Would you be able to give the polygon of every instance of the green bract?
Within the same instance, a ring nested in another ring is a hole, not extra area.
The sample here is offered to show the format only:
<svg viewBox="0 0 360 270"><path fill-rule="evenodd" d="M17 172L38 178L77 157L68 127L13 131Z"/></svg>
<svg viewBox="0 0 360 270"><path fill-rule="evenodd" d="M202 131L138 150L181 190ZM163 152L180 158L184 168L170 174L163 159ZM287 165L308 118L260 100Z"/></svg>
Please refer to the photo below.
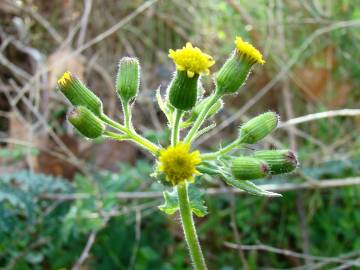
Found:
<svg viewBox="0 0 360 270"><path fill-rule="evenodd" d="M186 71L177 71L173 79L170 84L168 91L169 101L172 106L177 109L186 111L191 109L195 106L197 99L197 86L199 77L196 73L193 77L189 78Z"/></svg>
<svg viewBox="0 0 360 270"><path fill-rule="evenodd" d="M298 164L298 162L295 153L290 150L263 150L261 151L255 151L254 156L255 157L263 160L266 161L270 168L270 174L274 175L278 174L282 174L291 172L297 168Z"/></svg>
<svg viewBox="0 0 360 270"><path fill-rule="evenodd" d="M99 116L103 113L103 106L101 100L75 76L69 72L65 72L63 76L58 80L58 87L61 92L65 95L72 105L77 106L79 105L84 106L95 114Z"/></svg>
<svg viewBox="0 0 360 270"><path fill-rule="evenodd" d="M267 112L253 118L240 127L239 134L240 139L241 143L252 144L256 143L274 131L277 126L279 121L279 117L276 113L272 112Z"/></svg>
<svg viewBox="0 0 360 270"><path fill-rule="evenodd" d="M219 71L216 76L215 83L216 81L217 91L219 95L232 94L236 92L245 82L250 73L251 67L254 65L237 54L237 51L235 50L232 55L225 63Z"/></svg>
<svg viewBox="0 0 360 270"><path fill-rule="evenodd" d="M119 65L116 80L116 89L119 96L122 102L123 103L127 103L133 99L137 96L139 90L140 70L139 62L136 58L124 57L119 61Z"/></svg>
<svg viewBox="0 0 360 270"><path fill-rule="evenodd" d="M102 136L105 130L105 126L99 118L93 114L90 110L83 106L78 106L74 108L68 113L68 119L71 124L84 136L91 139L94 139L99 137Z"/></svg>
<svg viewBox="0 0 360 270"><path fill-rule="evenodd" d="M250 180L255 179L262 178L268 175L269 171L269 167L267 163L265 161L255 158L243 156L241 156L233 159L231 165L231 172L235 179L244 180Z"/></svg>

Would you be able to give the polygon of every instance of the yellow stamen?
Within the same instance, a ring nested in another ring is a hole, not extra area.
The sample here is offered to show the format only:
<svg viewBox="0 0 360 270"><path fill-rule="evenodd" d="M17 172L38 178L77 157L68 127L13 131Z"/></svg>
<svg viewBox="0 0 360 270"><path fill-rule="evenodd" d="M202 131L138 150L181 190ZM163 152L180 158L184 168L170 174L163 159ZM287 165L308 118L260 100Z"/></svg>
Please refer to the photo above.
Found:
<svg viewBox="0 0 360 270"><path fill-rule="evenodd" d="M179 143L175 146L170 146L166 149L161 150L159 160L159 171L164 172L167 180L171 182L174 186L186 180L191 182L194 181L194 176L201 174L196 170L196 166L201 162L200 155L200 151L195 151L190 153L190 144Z"/></svg>
<svg viewBox="0 0 360 270"><path fill-rule="evenodd" d="M71 80L71 73L67 71L68 72L65 72L62 76L57 82L59 85L64 86Z"/></svg>
<svg viewBox="0 0 360 270"><path fill-rule="evenodd" d="M237 51L239 54L243 55L255 63L264 64L265 62L262 55L253 45L248 42L243 41L243 39L242 38L238 36L235 40L235 43Z"/></svg>
<svg viewBox="0 0 360 270"><path fill-rule="evenodd" d="M195 74L201 74L205 75L209 74L209 69L215 62L211 56L202 52L199 48L193 47L191 43L187 42L185 47L178 49L175 51L170 48L168 57L169 56L174 62L178 71L186 71L189 78L193 78Z"/></svg>

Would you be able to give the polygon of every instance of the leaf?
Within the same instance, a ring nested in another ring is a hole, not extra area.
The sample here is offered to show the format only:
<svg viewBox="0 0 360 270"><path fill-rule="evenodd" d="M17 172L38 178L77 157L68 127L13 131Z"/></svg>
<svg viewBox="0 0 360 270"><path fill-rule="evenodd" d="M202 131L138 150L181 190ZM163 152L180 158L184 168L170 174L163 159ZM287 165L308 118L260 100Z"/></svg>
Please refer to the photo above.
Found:
<svg viewBox="0 0 360 270"><path fill-rule="evenodd" d="M165 202L164 204L159 206L159 209L165 213L169 215L171 215L175 213L178 209L179 208L178 203L178 197L176 188L174 188L173 191L169 192L168 191L164 191L163 194Z"/></svg>
<svg viewBox="0 0 360 270"><path fill-rule="evenodd" d="M159 107L166 117L169 123L171 123L172 120L171 113L168 109L167 106L164 101L161 95L160 88L160 86L156 91L156 97L158 104Z"/></svg>
<svg viewBox="0 0 360 270"><path fill-rule="evenodd" d="M188 194L190 202L190 206L192 211L196 216L200 217L204 217L208 212L207 213L207 208L203 199L203 192L194 185L192 184L188 186ZM163 193L165 201L164 204L160 205L159 208L160 210L169 215L171 215L175 213L179 209L178 196L176 188L174 188L173 191L169 192L170 191L164 191Z"/></svg>
<svg viewBox="0 0 360 270"><path fill-rule="evenodd" d="M236 180L230 177L223 177L224 181L229 185L244 191L250 194L257 195L257 196L276 197L282 197L282 195L280 194L268 191L256 185L250 181L244 180Z"/></svg>
<svg viewBox="0 0 360 270"><path fill-rule="evenodd" d="M204 194L204 192L196 187L196 186L192 184L193 185L189 185L188 190L188 195L190 200L190 204L192 211L195 215L199 217L203 217L208 213L207 211L207 207L203 198Z"/></svg>

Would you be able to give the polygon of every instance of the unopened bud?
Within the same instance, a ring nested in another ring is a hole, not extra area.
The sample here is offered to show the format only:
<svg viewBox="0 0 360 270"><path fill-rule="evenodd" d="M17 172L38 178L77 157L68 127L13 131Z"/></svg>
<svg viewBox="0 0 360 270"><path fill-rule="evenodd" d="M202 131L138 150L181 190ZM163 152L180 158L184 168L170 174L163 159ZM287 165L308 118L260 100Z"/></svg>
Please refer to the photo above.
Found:
<svg viewBox="0 0 360 270"><path fill-rule="evenodd" d="M250 73L252 67L255 63L264 64L265 62L262 57L261 53L254 47L249 43L244 41L238 36L235 41L236 48L230 57L225 63L219 71L216 76L216 81L217 90L216 90L219 95L232 94L236 92L246 81Z"/></svg>
<svg viewBox="0 0 360 270"><path fill-rule="evenodd" d="M296 169L298 165L298 161L294 152L290 150L264 150L260 151L256 151L253 156L260 159L266 161L270 168L270 174L274 175L292 172Z"/></svg>
<svg viewBox="0 0 360 270"><path fill-rule="evenodd" d="M93 139L100 137L104 133L105 129L105 126L97 116L90 111L90 110L83 106L77 106L70 111L68 115L68 121L84 136L88 138Z"/></svg>
<svg viewBox="0 0 360 270"><path fill-rule="evenodd" d="M193 77L189 77L186 71L177 71L175 76L171 82L168 91L169 101L172 106L178 109L186 111L191 109L195 106L197 99L197 88L199 75L195 74Z"/></svg>
<svg viewBox="0 0 360 270"><path fill-rule="evenodd" d="M245 157L238 157L233 159L231 167L232 175L236 178L234 179L243 180L248 180L262 178L268 175L269 171L269 167L265 161L255 158L251 157L247 157L243 156Z"/></svg>
<svg viewBox="0 0 360 270"><path fill-rule="evenodd" d="M125 57L120 60L116 80L116 89L118 94L120 98L123 103L127 103L136 97L138 93L139 89L140 68L138 59L129 57Z"/></svg>
<svg viewBox="0 0 360 270"><path fill-rule="evenodd" d="M101 100L76 77L69 72L65 72L62 77L57 81L59 89L71 103L72 105L77 106L84 106L97 115L101 115L103 111L102 104Z"/></svg>
<svg viewBox="0 0 360 270"><path fill-rule="evenodd" d="M259 116L253 118L240 127L239 134L241 143L253 144L259 141L271 133L277 126L279 121L279 117L276 113L272 112L268 112L259 115Z"/></svg>

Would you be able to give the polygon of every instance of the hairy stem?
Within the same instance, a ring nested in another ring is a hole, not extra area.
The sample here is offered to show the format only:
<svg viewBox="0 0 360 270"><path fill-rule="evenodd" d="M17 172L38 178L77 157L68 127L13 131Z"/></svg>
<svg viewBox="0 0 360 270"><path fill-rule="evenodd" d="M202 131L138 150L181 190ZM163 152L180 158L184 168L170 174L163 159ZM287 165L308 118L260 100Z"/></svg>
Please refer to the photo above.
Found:
<svg viewBox="0 0 360 270"><path fill-rule="evenodd" d="M186 143L191 143L196 136L196 134L199 129L205 120L207 116L210 109L221 96L215 93L209 101L206 106L200 113L189 132L185 138L184 141Z"/></svg>
<svg viewBox="0 0 360 270"><path fill-rule="evenodd" d="M202 154L201 156L201 160L213 160L220 156L221 156L229 152L235 148L239 147L241 145L240 143L240 139L238 139L217 151L212 153Z"/></svg>
<svg viewBox="0 0 360 270"><path fill-rule="evenodd" d="M131 129L129 129L113 120L107 116L105 115L101 115L100 119L110 126L120 131L125 135L129 138L128 139L134 142L145 149L149 151L154 155L155 155L160 151L159 147L147 139L138 134L135 130Z"/></svg>
<svg viewBox="0 0 360 270"><path fill-rule="evenodd" d="M126 128L130 130L133 129L131 119L131 112L130 107L128 102L122 102L123 111L124 117L124 124Z"/></svg>
<svg viewBox="0 0 360 270"><path fill-rule="evenodd" d="M179 140L179 135L181 120L182 115L183 111L178 109L175 109L174 116L173 124L171 132L171 145L173 145L173 146L177 144Z"/></svg>
<svg viewBox="0 0 360 270"><path fill-rule="evenodd" d="M177 186L179 205L181 220L184 233L193 264L195 270L205 270L207 269L198 238L194 224L192 213L190 206L187 190L187 185L188 184L184 183Z"/></svg>

